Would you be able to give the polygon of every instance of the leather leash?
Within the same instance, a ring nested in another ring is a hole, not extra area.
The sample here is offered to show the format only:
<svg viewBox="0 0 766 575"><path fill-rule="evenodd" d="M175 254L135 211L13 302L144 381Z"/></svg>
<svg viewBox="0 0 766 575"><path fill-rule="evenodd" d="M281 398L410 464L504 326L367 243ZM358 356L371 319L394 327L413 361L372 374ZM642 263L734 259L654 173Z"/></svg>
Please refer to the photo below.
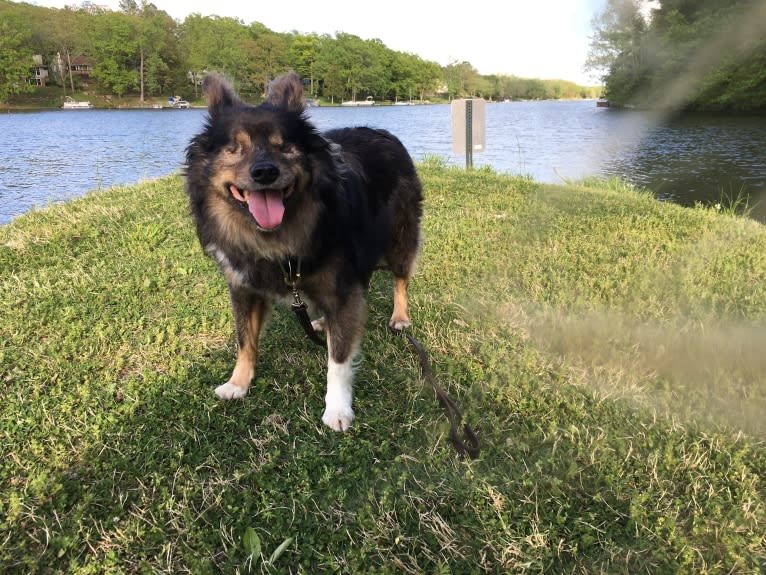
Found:
<svg viewBox="0 0 766 575"><path fill-rule="evenodd" d="M410 334L403 329L398 330L390 326L388 327L392 332L407 339L413 348L419 359L423 376L431 385L434 392L445 411L450 425L450 440L459 454L466 455L472 459L477 458L480 452L480 442L476 433L467 423L463 423L463 431L465 439L460 438L459 427L462 417L462 413L454 402L444 390L438 385L431 369L427 354L422 345Z"/></svg>
<svg viewBox="0 0 766 575"><path fill-rule="evenodd" d="M423 377L429 382L436 396L446 413L450 426L450 440L459 454L474 459L480 454L480 442L476 433L467 423L463 423L464 440L460 436L459 428L462 418L462 413L454 402L449 396L437 383L430 366L427 353L421 344L410 334L403 329L398 330L389 326L391 332L407 339L418 357ZM307 309L307 305L300 297L298 287L301 280L301 259L297 260L296 269L294 273L291 260L287 258L287 266L279 262L287 285L292 288L294 299L291 308L308 338L315 343L323 347L327 346L326 340L321 338L313 328Z"/></svg>
<svg viewBox="0 0 766 575"><path fill-rule="evenodd" d="M308 312L308 306L301 298L298 289L301 279L301 259L299 258L296 265L297 270L293 272L291 259L287 259L287 267L280 261L279 263L282 270L285 282L292 290L294 299L291 308L308 338L316 344L323 347L327 346L326 340L322 339L313 328Z"/></svg>

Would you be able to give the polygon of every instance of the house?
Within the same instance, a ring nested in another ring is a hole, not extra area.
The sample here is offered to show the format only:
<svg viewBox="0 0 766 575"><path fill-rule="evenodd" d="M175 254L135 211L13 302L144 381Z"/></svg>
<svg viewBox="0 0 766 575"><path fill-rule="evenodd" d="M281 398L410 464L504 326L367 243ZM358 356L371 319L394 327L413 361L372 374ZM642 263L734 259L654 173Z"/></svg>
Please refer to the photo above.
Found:
<svg viewBox="0 0 766 575"><path fill-rule="evenodd" d="M81 85L84 89L88 87L90 76L96 63L95 59L85 56L80 55L71 59L71 72L72 76L78 77Z"/></svg>
<svg viewBox="0 0 766 575"><path fill-rule="evenodd" d="M50 62L50 72L57 81L64 83L71 83L73 91L75 83L80 89L87 89L90 79L91 74L96 64L96 60L90 57L81 55L72 57L67 64L67 56L57 52Z"/></svg>
<svg viewBox="0 0 766 575"><path fill-rule="evenodd" d="M34 69L34 73L30 79L30 83L35 86L42 87L46 87L46 80L48 77L48 68L43 63L42 55L33 55Z"/></svg>

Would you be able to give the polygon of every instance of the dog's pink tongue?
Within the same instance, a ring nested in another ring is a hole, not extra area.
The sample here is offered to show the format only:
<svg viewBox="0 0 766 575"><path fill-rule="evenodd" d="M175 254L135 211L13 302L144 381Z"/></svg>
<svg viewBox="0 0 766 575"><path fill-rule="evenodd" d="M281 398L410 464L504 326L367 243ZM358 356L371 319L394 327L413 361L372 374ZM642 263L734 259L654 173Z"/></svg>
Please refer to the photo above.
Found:
<svg viewBox="0 0 766 575"><path fill-rule="evenodd" d="M285 209L283 204L281 191L275 190L262 190L260 191L251 191L247 199L249 210L259 226L264 229L273 229L277 227L281 224Z"/></svg>

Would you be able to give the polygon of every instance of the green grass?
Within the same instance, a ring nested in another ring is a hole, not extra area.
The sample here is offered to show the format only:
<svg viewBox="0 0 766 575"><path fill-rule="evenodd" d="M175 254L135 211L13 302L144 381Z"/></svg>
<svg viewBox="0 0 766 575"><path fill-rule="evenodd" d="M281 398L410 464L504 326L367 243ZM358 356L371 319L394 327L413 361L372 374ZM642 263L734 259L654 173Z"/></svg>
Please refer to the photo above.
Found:
<svg viewBox="0 0 766 575"><path fill-rule="evenodd" d="M687 209L661 203L616 181L547 186L483 169L467 172L429 160L419 166L426 192L425 246L410 296L415 334L429 351L437 377L482 436L483 452L477 461L459 459L449 443L446 417L418 375L417 359L385 326L391 304L390 277L379 273L371 285L369 322L355 389L356 422L346 435L321 426L326 364L323 352L306 340L288 310L278 309L262 346L257 378L246 400L220 403L212 393L234 366L235 341L226 288L214 265L202 255L189 220L181 179L176 176L107 191L26 215L0 228L0 378L4 391L0 420L0 561L4 573L761 573L766 567L766 423L766 336L766 227L715 209Z"/></svg>

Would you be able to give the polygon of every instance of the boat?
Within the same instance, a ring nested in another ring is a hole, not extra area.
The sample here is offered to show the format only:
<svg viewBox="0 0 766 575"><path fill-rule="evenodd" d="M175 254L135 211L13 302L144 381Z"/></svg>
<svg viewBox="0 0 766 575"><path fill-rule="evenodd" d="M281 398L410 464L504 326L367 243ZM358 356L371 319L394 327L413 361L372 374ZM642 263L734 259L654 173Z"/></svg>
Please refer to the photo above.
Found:
<svg viewBox="0 0 766 575"><path fill-rule="evenodd" d="M372 106L375 104L374 100L372 96L368 96L364 101L346 101L341 103L341 106Z"/></svg>
<svg viewBox="0 0 766 575"><path fill-rule="evenodd" d="M95 106L88 101L77 101L70 97L66 96L64 104L62 105L62 109L91 109Z"/></svg>
<svg viewBox="0 0 766 575"><path fill-rule="evenodd" d="M596 102L596 106L599 107L610 107L610 103L608 99L603 98L599 98Z"/></svg>
<svg viewBox="0 0 766 575"><path fill-rule="evenodd" d="M188 101L184 100L179 96L169 96L168 99L168 103L170 108L181 109L187 109L191 106Z"/></svg>

